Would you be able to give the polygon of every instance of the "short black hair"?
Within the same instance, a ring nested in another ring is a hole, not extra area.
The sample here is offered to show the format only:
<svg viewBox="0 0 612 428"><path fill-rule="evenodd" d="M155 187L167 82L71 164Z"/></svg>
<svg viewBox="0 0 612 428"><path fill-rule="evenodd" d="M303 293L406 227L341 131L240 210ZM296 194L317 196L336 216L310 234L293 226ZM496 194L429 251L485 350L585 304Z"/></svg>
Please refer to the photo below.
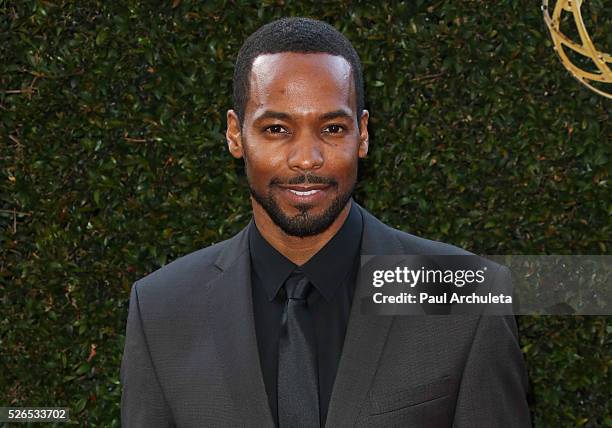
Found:
<svg viewBox="0 0 612 428"><path fill-rule="evenodd" d="M360 59L356 51L348 39L331 25L321 21L300 17L290 17L273 21L261 27L248 37L239 51L236 62L233 79L233 96L234 108L242 124L250 89L249 81L252 65L255 58L263 54L271 54L285 52L308 53L325 53L343 57L351 66L355 89L358 120L364 108L364 96L363 79Z"/></svg>

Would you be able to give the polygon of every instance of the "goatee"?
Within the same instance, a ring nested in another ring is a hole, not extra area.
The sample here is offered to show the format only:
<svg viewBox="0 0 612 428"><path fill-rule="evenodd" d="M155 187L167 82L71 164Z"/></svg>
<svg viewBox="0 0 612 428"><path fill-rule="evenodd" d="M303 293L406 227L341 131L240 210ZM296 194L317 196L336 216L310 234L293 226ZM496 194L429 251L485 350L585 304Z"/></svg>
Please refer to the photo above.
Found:
<svg viewBox="0 0 612 428"><path fill-rule="evenodd" d="M259 193L249 183L250 192L253 197L264 209L275 224L288 235L298 237L306 237L316 235L321 233L328 229L333 223L351 198L356 182L351 186L350 190L334 198L330 206L320 215L313 215L309 212L313 205L297 205L296 208L301 212L294 216L289 216L283 211L274 197L270 189L267 195L263 195ZM312 183L320 183L326 180L309 178L307 181L304 175L296 180L291 180L291 184L295 184L307 182ZM275 185L274 179L270 186L271 187ZM337 187L337 183L333 180L334 186Z"/></svg>

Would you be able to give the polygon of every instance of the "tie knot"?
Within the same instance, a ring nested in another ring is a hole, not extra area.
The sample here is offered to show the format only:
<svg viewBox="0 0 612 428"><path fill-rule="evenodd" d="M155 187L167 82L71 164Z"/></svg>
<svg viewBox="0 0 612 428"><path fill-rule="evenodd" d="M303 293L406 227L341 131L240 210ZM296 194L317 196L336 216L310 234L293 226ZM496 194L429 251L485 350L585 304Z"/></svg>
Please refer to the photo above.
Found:
<svg viewBox="0 0 612 428"><path fill-rule="evenodd" d="M299 300L305 300L308 296L308 294L312 287L310 282L306 276L300 271L296 270L288 277L284 285L287 295L288 299Z"/></svg>

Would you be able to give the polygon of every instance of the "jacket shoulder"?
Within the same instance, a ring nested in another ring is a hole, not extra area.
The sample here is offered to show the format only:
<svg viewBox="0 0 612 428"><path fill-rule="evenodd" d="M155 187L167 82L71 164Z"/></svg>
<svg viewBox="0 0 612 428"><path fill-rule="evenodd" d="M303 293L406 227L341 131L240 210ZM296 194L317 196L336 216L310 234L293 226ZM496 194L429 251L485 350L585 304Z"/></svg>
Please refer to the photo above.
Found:
<svg viewBox="0 0 612 428"><path fill-rule="evenodd" d="M185 255L167 264L138 280L134 285L138 290L139 295L144 295L150 297L164 298L196 288L202 288L222 271L214 264L223 250L233 238L228 239Z"/></svg>
<svg viewBox="0 0 612 428"><path fill-rule="evenodd" d="M433 256L473 256L471 257L462 259L465 266L471 265L484 267L485 266L490 269L498 275L507 275L509 272L506 267L493 261L456 246L450 244L419 237L391 227L387 226L392 230L403 249L404 254L415 254ZM499 272L504 271L504 273Z"/></svg>
<svg viewBox="0 0 612 428"><path fill-rule="evenodd" d="M428 239L414 235L398 229L386 224L362 207L360 207L366 225L370 231L369 236L377 236L372 240L384 241L384 247L390 246L389 241L393 239L396 243L395 247L401 254L410 255L449 256L475 256L469 261L491 268L498 272L502 266L492 261L476 255L471 252L451 244Z"/></svg>
<svg viewBox="0 0 612 428"><path fill-rule="evenodd" d="M466 250L451 244L419 237L403 231L386 226L391 228L404 249L418 254L441 255L474 255L474 254Z"/></svg>
<svg viewBox="0 0 612 428"><path fill-rule="evenodd" d="M472 253L450 244L422 238L392 227L379 219L363 207L358 204L357 205L361 212L364 223L364 235L365 239L368 244L368 251L380 251L383 255L390 248L403 254L438 255L472 255Z"/></svg>

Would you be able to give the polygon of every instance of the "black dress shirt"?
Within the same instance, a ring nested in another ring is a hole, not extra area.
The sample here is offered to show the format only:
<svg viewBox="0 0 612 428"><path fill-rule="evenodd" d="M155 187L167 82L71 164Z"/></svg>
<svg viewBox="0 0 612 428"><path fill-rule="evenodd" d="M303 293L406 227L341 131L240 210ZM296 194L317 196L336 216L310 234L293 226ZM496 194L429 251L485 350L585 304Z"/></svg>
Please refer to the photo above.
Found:
<svg viewBox="0 0 612 428"><path fill-rule="evenodd" d="M321 426L325 424L330 399L346 332L359 264L363 220L356 204L352 203L349 215L335 236L318 252L301 267L306 276L314 286L308 298L308 307L311 312L316 336ZM262 236L253 221L249 230L249 244L251 260L251 276L256 334L263 377L273 418L278 426L277 399L277 379L278 345L282 314L284 309L284 298L279 292L288 276L297 266L274 248Z"/></svg>

